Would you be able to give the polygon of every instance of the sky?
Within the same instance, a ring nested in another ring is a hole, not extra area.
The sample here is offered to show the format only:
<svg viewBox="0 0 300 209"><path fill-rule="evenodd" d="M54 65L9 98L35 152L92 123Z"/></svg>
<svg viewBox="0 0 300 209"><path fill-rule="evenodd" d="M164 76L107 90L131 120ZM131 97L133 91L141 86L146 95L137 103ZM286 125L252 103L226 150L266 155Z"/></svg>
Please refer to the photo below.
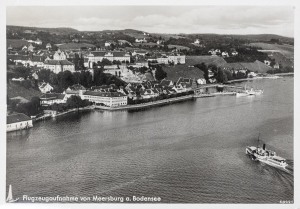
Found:
<svg viewBox="0 0 300 209"><path fill-rule="evenodd" d="M29 6L9 6L6 10L7 13L6 20L7 25L29 26L36 27L70 27L82 31L95 31L106 30L129 29L135 29L152 33L206 33L229 34L276 34L290 37L294 37L294 10L292 6Z"/></svg>

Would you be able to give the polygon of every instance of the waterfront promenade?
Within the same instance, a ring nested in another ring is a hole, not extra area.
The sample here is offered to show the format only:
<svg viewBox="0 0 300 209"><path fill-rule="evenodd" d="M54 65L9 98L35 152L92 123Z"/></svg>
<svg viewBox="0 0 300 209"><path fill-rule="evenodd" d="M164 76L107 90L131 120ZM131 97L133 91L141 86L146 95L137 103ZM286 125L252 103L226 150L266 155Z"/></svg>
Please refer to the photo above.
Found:
<svg viewBox="0 0 300 209"><path fill-rule="evenodd" d="M116 107L115 107L95 106L95 109L107 110L110 111L125 110L142 109L150 107L157 106L165 104L174 103L176 102L190 100L194 98L194 94L190 95L184 96L173 98L172 98L161 100L150 102L145 103L141 104L131 105Z"/></svg>

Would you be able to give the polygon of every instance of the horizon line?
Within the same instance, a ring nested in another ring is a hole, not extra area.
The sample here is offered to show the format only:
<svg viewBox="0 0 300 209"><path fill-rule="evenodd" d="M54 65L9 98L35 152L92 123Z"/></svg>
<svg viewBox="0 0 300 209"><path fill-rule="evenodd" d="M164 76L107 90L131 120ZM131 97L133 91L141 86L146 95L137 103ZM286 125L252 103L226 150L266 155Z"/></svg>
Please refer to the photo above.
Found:
<svg viewBox="0 0 300 209"><path fill-rule="evenodd" d="M227 33L229 34L223 33L187 33L183 32L175 33L155 32L147 32L142 30L130 28L122 29L113 29L95 30L81 30L66 26L54 27L50 27L32 26L28 26L14 25L10 25L6 24L6 28L8 26L20 27L35 28L54 29L61 29L66 28L76 30L79 32L96 32L109 31L113 31L130 30L134 30L144 32L151 34L168 34L177 35L182 34L186 35L201 34L205 35L203 34L209 35L207 34L218 35L239 35L243 36L252 35L275 35L283 37L290 38L294 39L294 36L286 36L273 33L262 33L244 34L239 34Z"/></svg>

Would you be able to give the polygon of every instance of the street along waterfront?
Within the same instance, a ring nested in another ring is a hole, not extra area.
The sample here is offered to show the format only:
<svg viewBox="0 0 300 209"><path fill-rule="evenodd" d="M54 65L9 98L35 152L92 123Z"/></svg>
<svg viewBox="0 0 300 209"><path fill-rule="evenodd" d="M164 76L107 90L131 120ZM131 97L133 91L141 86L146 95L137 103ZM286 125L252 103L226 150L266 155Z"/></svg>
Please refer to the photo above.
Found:
<svg viewBox="0 0 300 209"><path fill-rule="evenodd" d="M256 144L258 133L269 149L276 150L279 155L288 159L288 164L293 165L293 77L274 80L263 79L241 83L264 90L263 95L237 98L232 96L203 98L140 111L119 111L113 112L96 110L79 114L75 113L51 120L39 122L30 130L7 133L7 186L12 185L14 198L19 198L22 203L22 195L35 196L54 196L58 195L81 196L159 196L162 202L219 203L279 203L280 200L293 201L294 175L253 161L245 155L245 146Z"/></svg>

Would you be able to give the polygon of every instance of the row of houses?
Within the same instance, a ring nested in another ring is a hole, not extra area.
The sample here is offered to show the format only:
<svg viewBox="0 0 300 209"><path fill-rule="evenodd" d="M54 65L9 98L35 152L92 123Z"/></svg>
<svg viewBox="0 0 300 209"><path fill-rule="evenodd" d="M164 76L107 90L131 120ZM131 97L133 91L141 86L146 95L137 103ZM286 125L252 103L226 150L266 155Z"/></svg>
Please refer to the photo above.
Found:
<svg viewBox="0 0 300 209"><path fill-rule="evenodd" d="M81 99L90 101L96 104L103 104L110 107L114 107L127 105L128 98L135 100L140 99L147 99L157 97L162 94L169 95L185 92L191 91L193 88L193 84L197 83L191 79L187 78L179 78L175 85L172 81L166 80L165 79L160 82L156 81L149 81L139 84L129 83L127 86L118 88L114 85L96 87L96 86L87 89L82 86L78 84L72 86L65 90L62 94L58 93L44 93L40 98L42 106L48 106L56 103L57 104L66 103L68 98L74 95L81 97ZM49 86L45 83L41 85L41 86L49 90Z"/></svg>
<svg viewBox="0 0 300 209"><path fill-rule="evenodd" d="M226 52L228 51L223 51L223 52L219 49L212 49L208 51L209 54L214 55L221 55L223 57L229 57L231 53L232 56L237 56L238 54L239 53L235 50L234 50L230 53Z"/></svg>

